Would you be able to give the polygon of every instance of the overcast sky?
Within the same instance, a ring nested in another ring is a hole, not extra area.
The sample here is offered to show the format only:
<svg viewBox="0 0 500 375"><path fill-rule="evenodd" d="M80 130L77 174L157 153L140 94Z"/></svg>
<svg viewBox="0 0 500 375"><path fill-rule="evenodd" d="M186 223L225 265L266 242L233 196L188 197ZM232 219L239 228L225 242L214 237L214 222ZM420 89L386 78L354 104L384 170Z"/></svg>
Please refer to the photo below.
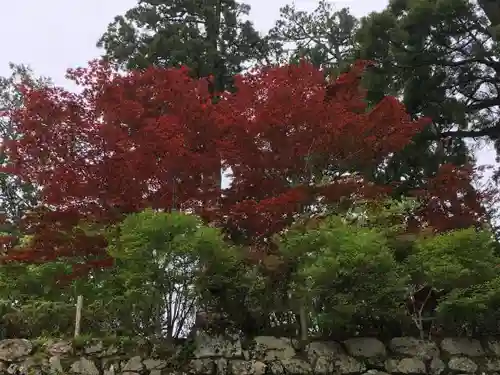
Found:
<svg viewBox="0 0 500 375"><path fill-rule="evenodd" d="M51 77L57 85L69 86L64 77L67 68L85 65L88 61L99 56L101 52L95 47L96 42L116 15L121 14L136 4L138 0L20 0L16 1L0 0L0 33L3 37L0 56L0 76L9 75L8 62L29 64L36 74ZM257 28L263 32L271 28L278 17L280 7L290 3L288 0L246 0L252 9L250 16ZM389 0L345 0L330 2L339 8L348 6L353 14L359 17L384 8ZM314 10L318 4L318 0L294 0L297 8L303 10ZM479 155L482 163L492 163L494 160L492 152L484 149Z"/></svg>
<svg viewBox="0 0 500 375"><path fill-rule="evenodd" d="M26 0L16 1L0 0L0 35L2 35L2 44L0 58L0 75L9 75L8 62L29 64L34 70L36 74L52 77L56 84L65 85L64 75L67 68L84 65L87 61L99 56L101 51L95 47L96 42L116 15L121 14L136 4L138 0ZM290 3L288 0L249 0L244 1L252 6L251 17L259 31L264 32L271 28L278 17L280 7ZM350 6L354 15L361 16L375 10L381 10L386 4L388 0L345 0L332 3L337 7ZM303 10L313 10L318 4L318 0L295 0L296 7Z"/></svg>

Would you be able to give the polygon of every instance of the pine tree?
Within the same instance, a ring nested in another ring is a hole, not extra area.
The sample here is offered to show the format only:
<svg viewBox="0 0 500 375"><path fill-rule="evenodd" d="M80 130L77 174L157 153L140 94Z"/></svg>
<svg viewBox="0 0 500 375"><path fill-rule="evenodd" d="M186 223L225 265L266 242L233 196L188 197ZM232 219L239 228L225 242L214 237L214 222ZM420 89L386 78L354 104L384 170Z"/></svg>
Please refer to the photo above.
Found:
<svg viewBox="0 0 500 375"><path fill-rule="evenodd" d="M266 58L268 51L268 45L266 39L260 36L250 21L243 19L249 14L250 6L231 0L143 0L135 7L126 12L125 16L117 16L97 43L99 47L104 47L106 58L127 69L142 69L148 66L171 67L188 66L195 77L206 77L213 76L215 80L213 90L219 92L231 86L232 77L247 67Z"/></svg>

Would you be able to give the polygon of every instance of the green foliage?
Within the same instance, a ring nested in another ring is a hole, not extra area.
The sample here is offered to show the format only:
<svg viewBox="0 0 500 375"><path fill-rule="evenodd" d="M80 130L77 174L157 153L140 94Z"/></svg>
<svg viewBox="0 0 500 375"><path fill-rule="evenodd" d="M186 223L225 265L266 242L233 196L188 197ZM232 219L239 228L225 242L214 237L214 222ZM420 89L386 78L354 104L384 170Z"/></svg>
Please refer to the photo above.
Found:
<svg viewBox="0 0 500 375"><path fill-rule="evenodd" d="M440 302L437 317L439 322L446 322L450 329L460 333L464 332L478 336L485 336L495 334L498 332L497 322L500 317L499 313L500 303L500 279L498 276L481 284L477 284L464 288L458 288L453 290Z"/></svg>
<svg viewBox="0 0 500 375"><path fill-rule="evenodd" d="M297 62L301 58L306 58L316 66L324 68L327 72L337 74L347 67L353 62L354 52L354 36L358 26L358 20L349 13L349 9L345 8L335 12L331 3L322 0L314 11L310 13L297 10L295 5L288 5L280 9L280 19L276 21L275 27L269 31L270 40L274 42L274 47L280 51L280 60ZM286 47L291 43L292 47Z"/></svg>
<svg viewBox="0 0 500 375"><path fill-rule="evenodd" d="M415 245L415 253L410 256L407 261L408 270L412 275L413 282L417 284L431 285L438 290L444 291L444 296L440 298L436 313L436 324L440 325L450 332L462 332L470 334L484 334L496 332L497 313L500 300L500 274L499 270L500 258L496 255L491 233L472 229L467 229L418 240Z"/></svg>
<svg viewBox="0 0 500 375"><path fill-rule="evenodd" d="M115 230L110 233L109 252L116 260L118 266L116 276L123 288L123 305L127 306L127 301L135 301L134 305L127 307L138 314L145 313L139 321L143 322L147 321L155 330L155 334L160 336L175 337L186 333L194 317L194 310L199 300L199 292L209 284L217 281L224 283L227 269L232 267L236 260L236 253L224 243L218 230L203 225L198 217L178 213L165 213L146 210L140 213L130 215L116 228L119 234L115 236Z"/></svg>
<svg viewBox="0 0 500 375"><path fill-rule="evenodd" d="M375 12L362 19L360 28L356 35L357 56L375 61L377 65L365 79L369 99L376 102L386 94L396 95L402 99L411 116L425 115L433 119L433 125L415 139L414 143L392 158L385 169L376 173L375 178L380 181L404 181L399 190L403 195L410 189L421 186L422 181L434 174L439 166L445 163L460 165L472 161L466 142L467 138L488 137L495 142L498 138L497 120L495 115L498 102L494 88L498 82L496 57L498 53L498 42L489 29L489 21L478 2L467 0L428 0L408 1L394 0L381 12Z"/></svg>
<svg viewBox="0 0 500 375"><path fill-rule="evenodd" d="M293 295L300 300L307 298L309 304L318 314L316 323L320 332L334 332L346 327L353 322L353 317L380 317L393 315L404 295L405 278L400 271L383 231L349 224L339 217L330 217L316 229L304 231L290 231L283 237L280 248L284 255L296 265L291 284Z"/></svg>
<svg viewBox="0 0 500 375"><path fill-rule="evenodd" d="M246 64L252 64L261 60L267 56L268 46L265 39L258 34L250 21L242 20L251 11L248 5L239 3L233 0L214 1L186 0L164 1L142 1L123 16L118 15L98 42L98 47L104 47L107 58L127 69L144 68L150 65L169 67L182 65L189 66L196 77L216 76L216 86L220 91L231 84L233 75L240 72Z"/></svg>
<svg viewBox="0 0 500 375"><path fill-rule="evenodd" d="M439 289L451 290L464 288L491 280L498 274L495 265L500 264L500 259L494 253L493 241L490 233L468 229L433 236L416 242L416 252L409 257L408 262L409 268L413 273L415 281L421 284L428 283Z"/></svg>
<svg viewBox="0 0 500 375"><path fill-rule="evenodd" d="M500 302L499 260L490 232L467 229L436 235L429 232L408 233L404 221L418 207L415 201L362 202L345 215L329 215L318 221L293 226L275 239L276 252L256 263L247 261L244 250L225 241L217 229L204 225L198 217L177 212L169 213L148 210L127 216L121 223L107 231L109 253L115 258L115 265L111 270L93 272L87 278L66 282L63 276L69 274L71 267L63 262L34 265L11 264L0 267L0 319L3 337L69 336L73 333L76 295L84 296L82 328L85 335L108 336L138 336L173 338L186 336L192 324L195 310L208 308L219 313L218 324L250 334L298 334L299 315L306 311L309 334L323 337L361 335L397 335L428 331L419 318L428 317L430 325L439 326L446 333L495 334ZM410 311L406 303L421 286L429 286L441 292L437 301L425 301L423 311Z"/></svg>
<svg viewBox="0 0 500 375"><path fill-rule="evenodd" d="M9 264L0 266L0 318L2 329L0 333L1 337L32 337L60 335L67 336L74 330L75 308L76 298L75 289L78 284L78 291L87 297L92 295L93 285L87 280L80 280L71 285L64 283L64 275L68 275L71 271L71 267L63 262L53 262L39 265ZM84 324L88 326L88 322L92 322L92 315L85 311ZM58 317L54 321L54 316Z"/></svg>
<svg viewBox="0 0 500 375"><path fill-rule="evenodd" d="M188 333L194 317L194 308L199 306L202 294L209 286L217 285L222 288L227 284L235 285L234 278L240 254L224 243L218 230L203 225L198 217L176 213L164 213L147 210L129 216L115 228L108 230L110 254L115 258L115 267L109 270L95 271L87 277L66 283L64 277L70 273L72 267L62 262L28 266L20 264L1 266L0 283L6 294L0 295L3 299L4 319L9 322L10 332L4 332L9 336L27 336L47 334L70 335L74 327L74 320L76 295L84 296L84 305L82 327L86 333L154 336L174 338ZM58 324L50 324L55 313L58 317Z"/></svg>

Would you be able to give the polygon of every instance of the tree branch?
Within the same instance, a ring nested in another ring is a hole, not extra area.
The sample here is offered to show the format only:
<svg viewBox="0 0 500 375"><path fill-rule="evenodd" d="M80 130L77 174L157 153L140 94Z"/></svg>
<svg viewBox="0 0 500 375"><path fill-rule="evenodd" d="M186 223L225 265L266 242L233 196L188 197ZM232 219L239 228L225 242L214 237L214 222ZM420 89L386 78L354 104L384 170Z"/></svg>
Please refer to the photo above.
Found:
<svg viewBox="0 0 500 375"><path fill-rule="evenodd" d="M500 24L500 4L498 1L494 0L478 0L478 3L486 15L491 24L492 28L494 28ZM497 35L493 35L494 39Z"/></svg>
<svg viewBox="0 0 500 375"><path fill-rule="evenodd" d="M463 130L447 131L439 133L439 138L447 138L449 137L454 138L473 138L488 137L491 139L500 139L500 127L496 126L488 128L479 130Z"/></svg>

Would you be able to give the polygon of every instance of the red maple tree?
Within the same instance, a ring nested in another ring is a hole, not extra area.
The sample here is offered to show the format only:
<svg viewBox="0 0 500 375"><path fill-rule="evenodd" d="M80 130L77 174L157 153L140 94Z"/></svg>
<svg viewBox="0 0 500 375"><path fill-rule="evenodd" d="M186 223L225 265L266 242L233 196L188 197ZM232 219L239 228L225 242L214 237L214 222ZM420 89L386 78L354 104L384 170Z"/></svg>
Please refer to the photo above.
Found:
<svg viewBox="0 0 500 375"><path fill-rule="evenodd" d="M51 259L65 257L75 258L86 264L96 257L107 264L109 260L103 250L103 240L98 235L93 242L75 226L80 222L87 221L107 224L118 221L124 214L150 207L159 209L188 208L202 202L209 204L211 198L219 194L209 177L220 168L217 145L218 139L216 122L212 120L213 107L207 81L190 79L187 69L151 69L119 75L104 62L94 61L88 67L69 71L68 76L83 88L80 93L72 93L57 87L36 88L25 86L20 88L24 98L24 106L9 113L23 137L18 141L4 144L11 162L7 172L16 174L40 187L44 205L26 219L26 231L34 235L31 248L11 253L8 258L15 260Z"/></svg>
<svg viewBox="0 0 500 375"><path fill-rule="evenodd" d="M388 187L374 186L355 173L379 164L389 155L402 149L426 125L426 120L412 121L406 113L404 106L393 97L387 97L369 110L360 83L367 62L359 62L347 73L330 82L325 78L324 73L307 62L301 64L260 69L252 74L236 77L236 94L228 95L218 104L218 113L221 117L219 127L224 135L224 147L220 148L224 167L231 170L232 184L225 193L221 210L224 214L224 226L233 228L239 233L244 232L250 240L265 239L289 225L296 217L298 213L342 200L349 201L386 191Z"/></svg>
<svg viewBox="0 0 500 375"><path fill-rule="evenodd" d="M425 188L414 191L414 196L418 197L423 203L416 216L410 225L410 230L417 231L425 224L437 232L442 232L457 229L464 229L473 226L480 228L489 220L485 207L494 203L498 198L498 192L496 188L491 188L480 191L475 185L476 180L482 179L479 168L475 168L470 164L463 166L458 166L448 163L441 166L436 174L427 181Z"/></svg>
<svg viewBox="0 0 500 375"><path fill-rule="evenodd" d="M367 63L359 62L348 72L331 81L309 63L262 68L236 78L236 93L222 93L216 104L212 99L206 80L190 78L187 69L165 69L153 67L120 75L104 62L94 61L88 67L69 71L69 77L82 87L81 93L71 93L60 88L43 88L21 87L25 105L9 114L23 136L20 140L5 144L11 163L8 170L42 188L43 206L27 218L26 227L34 236L30 249L9 253L6 259L30 261L72 257L92 266L110 263L104 252L105 242L100 236L91 237L76 226L83 221L107 224L116 222L126 214L147 208L191 210L220 225L236 239L250 244L261 243L290 224L300 214L327 204L336 204L386 192L388 187L376 186L365 181L358 172L377 165L390 155L402 149L427 124L425 120L411 121L402 104L389 96L372 108L368 108L359 82ZM221 167L231 172L232 183L228 189L221 189L217 182Z"/></svg>

